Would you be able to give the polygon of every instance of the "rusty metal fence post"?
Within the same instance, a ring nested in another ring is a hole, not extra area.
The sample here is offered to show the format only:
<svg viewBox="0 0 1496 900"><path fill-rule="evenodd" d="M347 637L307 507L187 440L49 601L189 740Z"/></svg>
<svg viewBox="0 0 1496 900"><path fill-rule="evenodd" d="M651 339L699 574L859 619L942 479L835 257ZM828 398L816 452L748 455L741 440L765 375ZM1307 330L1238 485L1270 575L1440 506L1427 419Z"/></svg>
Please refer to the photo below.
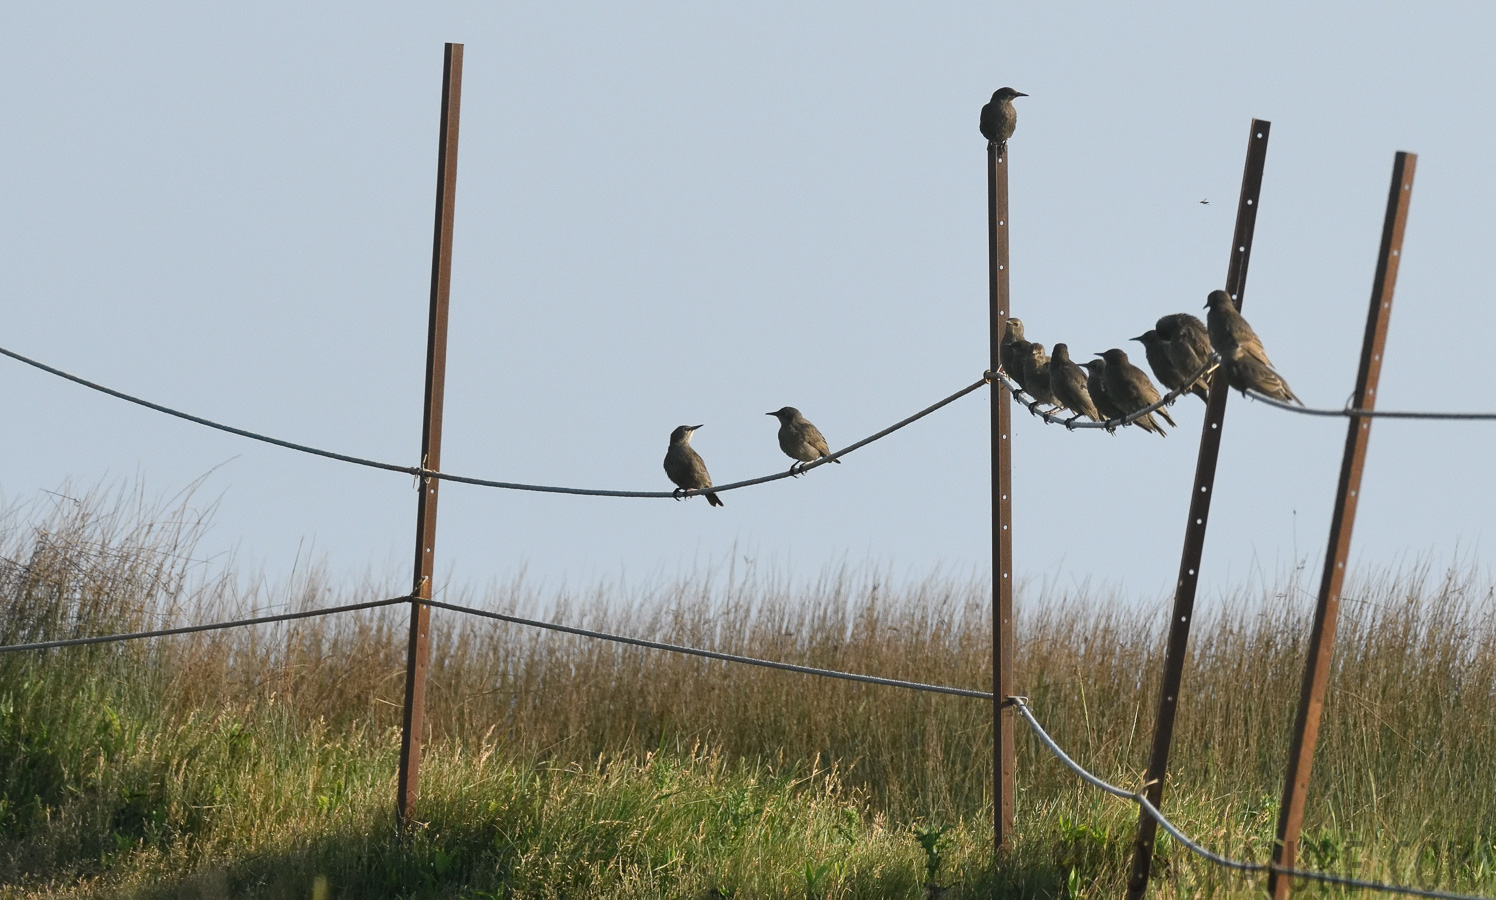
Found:
<svg viewBox="0 0 1496 900"><path fill-rule="evenodd" d="M1160 809L1187 647L1229 388L1222 372L1217 370L1210 380L1207 411L1204 421L1167 644L1150 760L1145 775L1144 793L1154 806ZM1256 119L1252 122L1225 289L1240 309L1242 304L1271 123ZM1157 823L1145 813L1140 813L1127 892L1128 900L1139 900L1146 891L1151 871Z"/></svg>
<svg viewBox="0 0 1496 900"><path fill-rule="evenodd" d="M1371 424L1371 418L1350 418L1330 530L1328 550L1312 628L1277 827L1273 865L1294 868L1325 692L1334 647L1339 606ZM1401 252L1417 155L1398 151L1395 158L1362 350L1352 403L1353 408L1373 410ZM1292 880L1274 871L1269 874L1269 889L1275 900L1287 900Z"/></svg>
<svg viewBox="0 0 1496 900"><path fill-rule="evenodd" d="M1015 778L1014 710L1003 700L1013 692L1012 540L1011 525L1011 396L995 377L991 385L992 538L994 582L993 636L994 806L995 847L999 853L1010 847L1013 835ZM1000 343L1009 314L1008 169L1006 155L999 155L997 145L988 145L988 203L989 219L990 371L996 373L1000 366Z"/></svg>
<svg viewBox="0 0 1496 900"><path fill-rule="evenodd" d="M422 468L439 471L451 268L463 44L445 44L434 235L421 458ZM402 736L397 789L397 816L403 826L414 818L423 731L426 670L429 657L430 607L419 601L431 598L439 480L426 478L420 480L413 582L411 611L402 723Z"/></svg>

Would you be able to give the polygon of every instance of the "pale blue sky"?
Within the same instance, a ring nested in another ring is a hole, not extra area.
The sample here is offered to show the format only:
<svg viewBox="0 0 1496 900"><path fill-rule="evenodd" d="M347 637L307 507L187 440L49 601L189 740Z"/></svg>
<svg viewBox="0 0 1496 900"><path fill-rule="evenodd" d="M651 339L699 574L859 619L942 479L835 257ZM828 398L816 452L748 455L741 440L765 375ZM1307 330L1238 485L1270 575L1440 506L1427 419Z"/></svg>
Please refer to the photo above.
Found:
<svg viewBox="0 0 1496 900"><path fill-rule="evenodd" d="M1496 9L1487 5L1153 4L1126 12L1114 4L563 6L553 4L117 6L48 3L0 9L0 345L159 402L276 436L406 464L417 463L442 42L466 43L445 443L448 471L512 480L637 489L668 488L659 463L674 425L706 423L695 442L719 483L783 469L768 410L795 404L841 447L978 378L987 358L983 101L1001 84L1027 92L1012 145L1013 308L1036 339L1086 353L1123 345L1163 313L1197 309L1224 278L1249 119L1274 123L1245 311L1296 392L1313 405L1340 405L1351 390L1394 151L1420 153L1380 400L1385 407L1492 408L1483 366L1496 324L1488 266L1496 240L1496 121L1483 111L1496 86L1489 50ZM986 571L989 565L988 406L980 394L808 478L724 495L725 503L570 498L444 487L437 555L455 583L479 586L521 570L550 585L624 574L637 581L737 554L799 578L840 562L874 561L899 573ZM307 541L338 578L372 572L405 589L416 498L407 477L342 466L199 429L0 360L0 495L7 504L41 498L40 490L141 480L165 494L212 470L199 497L221 499L205 552L236 546L246 564L281 578ZM1069 433L1022 416L1015 423L1015 556L1019 578L1103 585L1146 599L1167 591L1176 573L1203 406L1187 399L1172 435ZM1288 415L1232 398L1203 573L1207 594L1322 553L1346 425ZM1422 554L1490 563L1491 425L1375 425L1353 555L1379 567Z"/></svg>

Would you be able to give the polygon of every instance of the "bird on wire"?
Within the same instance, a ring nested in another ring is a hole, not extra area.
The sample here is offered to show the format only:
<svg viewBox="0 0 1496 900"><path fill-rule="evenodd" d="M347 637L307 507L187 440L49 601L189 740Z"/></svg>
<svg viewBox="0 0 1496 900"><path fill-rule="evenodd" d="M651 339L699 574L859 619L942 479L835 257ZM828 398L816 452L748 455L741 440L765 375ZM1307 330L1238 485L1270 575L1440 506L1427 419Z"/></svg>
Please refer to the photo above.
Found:
<svg viewBox="0 0 1496 900"><path fill-rule="evenodd" d="M1104 422L1121 418L1126 414L1113 403L1107 394L1104 382L1104 370L1105 364L1102 359L1086 360L1084 366L1087 371L1087 393ZM1110 428L1109 432L1115 435L1115 428Z"/></svg>
<svg viewBox="0 0 1496 900"><path fill-rule="evenodd" d="M1130 363L1125 352L1119 348L1113 348L1098 355L1104 359L1103 380L1107 395L1116 407L1126 416L1160 401L1160 395L1143 371ZM1134 422L1145 430L1166 437L1166 433L1149 412ZM1172 426L1176 425L1166 409L1160 407L1156 412Z"/></svg>
<svg viewBox="0 0 1496 900"><path fill-rule="evenodd" d="M1187 377L1204 368L1213 353L1207 326L1196 317L1187 313L1177 313L1163 316L1157 321L1155 329L1166 342L1167 353L1175 371L1182 373L1181 377ZM1189 390L1208 403L1208 378L1202 375ZM1178 385L1170 385L1171 390Z"/></svg>
<svg viewBox="0 0 1496 900"><path fill-rule="evenodd" d="M1016 112L1012 103L1015 98L1029 95L1007 87L1002 87L993 93L991 100L982 107L979 124L981 134L989 140L989 146L997 145L999 156L1006 157L1006 144L1016 128Z"/></svg>
<svg viewBox="0 0 1496 900"><path fill-rule="evenodd" d="M1144 346L1148 363L1156 378L1170 391L1184 386L1197 369L1185 370L1177 367L1170 353L1170 343L1155 329L1151 329L1129 340L1140 341ZM1208 398L1208 390L1195 382L1189 389L1204 400Z"/></svg>
<svg viewBox="0 0 1496 900"><path fill-rule="evenodd" d="M1076 413L1068 422L1073 422L1083 415L1094 421L1101 421L1101 416L1088 391L1086 373L1070 359L1066 343L1056 343L1048 366L1051 391L1057 402Z"/></svg>
<svg viewBox="0 0 1496 900"><path fill-rule="evenodd" d="M766 414L777 417L779 424L777 437L780 449L794 461L789 470L791 475L799 475L806 464L830 455L828 443L816 426L803 417L799 410L793 407L787 406ZM832 459L831 462L840 463L840 459Z"/></svg>
<svg viewBox="0 0 1496 900"><path fill-rule="evenodd" d="M1240 313L1230 295L1221 289L1209 293L1207 300L1207 321L1211 343L1222 359L1222 365L1230 385L1240 391L1254 390L1283 401L1302 404L1274 368L1254 330Z"/></svg>
<svg viewBox="0 0 1496 900"><path fill-rule="evenodd" d="M1005 320L1004 332L1000 342L999 355L999 362L1005 372L1016 381L1021 374L1021 361L1023 357L1020 350L1026 353L1025 347L1028 342L1024 339L1024 326L1021 319L1011 317Z"/></svg>
<svg viewBox="0 0 1496 900"><path fill-rule="evenodd" d="M703 425L682 425L672 431L669 445L663 464L668 477L678 488L674 491L675 499L680 500L684 491L709 488L713 485L703 459L690 445L691 435ZM723 502L716 493L708 491L704 494L710 506L724 506Z"/></svg>
<svg viewBox="0 0 1496 900"><path fill-rule="evenodd" d="M1040 404L1047 404L1057 408L1062 405L1055 397L1050 389L1049 366L1049 359L1045 352L1044 345L1036 342L1031 342L1027 354L1022 361L1024 375L1023 384L1025 390L1036 401L1030 407L1032 412Z"/></svg>

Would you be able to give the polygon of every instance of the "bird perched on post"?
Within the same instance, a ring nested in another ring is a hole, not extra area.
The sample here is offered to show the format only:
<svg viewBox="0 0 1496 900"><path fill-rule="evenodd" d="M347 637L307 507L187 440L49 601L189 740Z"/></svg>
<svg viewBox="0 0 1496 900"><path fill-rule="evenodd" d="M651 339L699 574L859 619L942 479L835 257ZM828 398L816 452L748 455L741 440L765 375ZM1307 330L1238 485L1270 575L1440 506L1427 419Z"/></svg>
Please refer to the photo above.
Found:
<svg viewBox="0 0 1496 900"><path fill-rule="evenodd" d="M800 464L792 463L789 471L791 475L798 475L807 463L830 455L829 446L819 430L794 407L785 406L774 412L766 413L779 419L778 442L781 450ZM840 463L840 459L832 459L834 463Z"/></svg>
<svg viewBox="0 0 1496 900"><path fill-rule="evenodd" d="M1005 320L1004 332L1000 342L999 355L999 362L1005 372L1016 381L1021 377L1021 361L1023 357L1018 351L1026 346L1028 342L1024 338L1024 325L1020 318L1011 317Z"/></svg>
<svg viewBox="0 0 1496 900"><path fill-rule="evenodd" d="M1099 354L1104 359L1103 380L1107 395L1115 406L1127 415L1158 402L1161 396L1143 371L1130 363L1125 352L1117 347ZM1167 432L1153 419L1151 411L1133 422L1146 430L1165 437ZM1172 426L1176 425L1166 409L1161 407L1155 411Z"/></svg>
<svg viewBox="0 0 1496 900"><path fill-rule="evenodd" d="M1057 402L1077 413L1070 421L1072 422L1084 415L1095 421L1101 421L1101 417L1095 404L1089 394L1086 373L1071 360L1066 343L1056 343L1048 365L1051 391Z"/></svg>
<svg viewBox="0 0 1496 900"><path fill-rule="evenodd" d="M1006 143L1013 133L1016 125L1016 112L1011 102L1017 97L1028 96L1009 87L1002 87L993 93L991 100L983 106L980 117L979 128L982 135L988 139L990 145L997 145L999 156L1006 156Z"/></svg>
<svg viewBox="0 0 1496 900"><path fill-rule="evenodd" d="M1027 355L1021 361L1024 374L1023 383L1024 389L1035 399L1035 406L1041 402L1056 407L1062 406L1051 391L1049 373L1049 360L1042 343L1033 342L1029 344Z"/></svg>
<svg viewBox="0 0 1496 900"><path fill-rule="evenodd" d="M1210 293L1207 300L1207 320L1211 343L1222 358L1222 365L1230 385L1244 393L1250 389L1287 402L1302 403L1292 392L1285 381L1275 370L1256 334L1238 310L1229 294L1221 289Z"/></svg>
<svg viewBox="0 0 1496 900"><path fill-rule="evenodd" d="M1185 370L1177 366L1170 352L1170 342L1155 329L1151 329L1131 339L1143 343L1147 360L1155 376L1169 391L1183 387L1198 368ZM1203 400L1208 400L1208 390L1195 381L1189 389Z"/></svg>
<svg viewBox="0 0 1496 900"><path fill-rule="evenodd" d="M663 464L668 477L676 486L675 499L680 500L684 491L709 488L713 485L702 457L689 445L693 432L703 426L682 425L672 431L669 445ZM711 506L724 506L716 493L708 491L704 495Z"/></svg>
<svg viewBox="0 0 1496 900"><path fill-rule="evenodd" d="M1186 312L1162 316L1156 323L1156 330L1167 343L1166 347L1168 356L1175 370L1186 377L1204 368L1210 359L1212 348L1206 324ZM1202 375L1189 390L1208 403L1208 378Z"/></svg>
<svg viewBox="0 0 1496 900"><path fill-rule="evenodd" d="M1125 415L1111 400L1107 394L1104 383L1104 370L1105 364L1102 359L1087 360L1084 365L1088 373L1087 380L1087 392L1097 410L1105 421L1119 419ZM1115 429L1108 429L1114 434Z"/></svg>

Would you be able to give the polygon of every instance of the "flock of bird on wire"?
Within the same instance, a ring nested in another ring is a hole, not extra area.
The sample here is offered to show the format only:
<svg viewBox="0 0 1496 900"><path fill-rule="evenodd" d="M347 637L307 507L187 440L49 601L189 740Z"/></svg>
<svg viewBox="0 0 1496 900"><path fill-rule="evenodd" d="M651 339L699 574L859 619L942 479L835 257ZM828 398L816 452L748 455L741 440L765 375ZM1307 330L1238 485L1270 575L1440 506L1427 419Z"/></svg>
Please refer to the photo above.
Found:
<svg viewBox="0 0 1496 900"><path fill-rule="evenodd" d="M1192 393L1208 402L1208 376L1217 362L1230 386L1243 392L1252 391L1283 401L1302 404L1275 370L1260 341L1227 292L1218 289L1207 296L1207 322L1187 313L1164 315L1153 328L1130 340L1142 342L1150 369L1167 390ZM1001 370L1034 401L1027 406L1036 414L1041 403L1049 405L1046 417L1065 409L1073 412L1067 427L1083 416L1101 424L1120 420L1160 402L1161 396L1145 372L1131 363L1122 348L1112 348L1080 365L1071 360L1066 343L1056 343L1048 355L1043 344L1026 340L1022 320L1009 317L1000 344ZM703 490L710 506L724 506L713 487L703 459L690 445L691 436L701 425L675 427L664 460L665 473L676 486L677 501L689 490ZM831 454L821 432L795 408L787 406L769 414L779 420L778 444L792 461L788 474L797 476L806 465ZM1027 94L1003 86L982 109L978 128L1002 156L1017 123L1012 101ZM1175 423L1164 405L1129 422L1163 437L1167 433L1154 417L1154 411L1173 427Z"/></svg>

